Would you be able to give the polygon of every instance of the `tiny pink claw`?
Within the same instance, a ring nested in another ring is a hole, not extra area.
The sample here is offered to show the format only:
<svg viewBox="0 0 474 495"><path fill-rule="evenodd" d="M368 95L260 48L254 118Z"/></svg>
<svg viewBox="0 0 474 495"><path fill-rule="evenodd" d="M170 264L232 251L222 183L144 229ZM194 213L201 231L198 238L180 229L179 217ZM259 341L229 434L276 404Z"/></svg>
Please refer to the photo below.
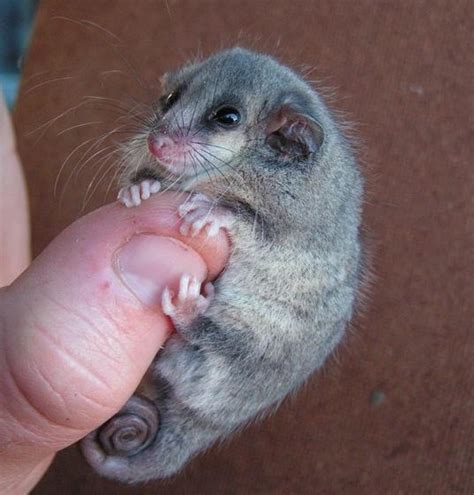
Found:
<svg viewBox="0 0 474 495"><path fill-rule="evenodd" d="M150 185L150 191L153 195L154 194L160 191L161 187L161 183L159 181L155 180Z"/></svg>
<svg viewBox="0 0 474 495"><path fill-rule="evenodd" d="M118 195L118 200L128 208L131 208L129 207L133 206L130 200L130 198L128 188L121 188Z"/></svg>
<svg viewBox="0 0 474 495"><path fill-rule="evenodd" d="M191 280L189 288L189 296L193 298L197 298L200 294L201 282L199 282L195 276Z"/></svg>
<svg viewBox="0 0 474 495"><path fill-rule="evenodd" d="M161 301L163 313L168 316L172 316L174 313L175 308L172 302L172 294L168 287L166 287L163 292L162 295L162 299Z"/></svg>
<svg viewBox="0 0 474 495"><path fill-rule="evenodd" d="M151 194L150 189L150 183L147 179L140 184L140 188L141 198L143 200L145 200L149 198Z"/></svg>
<svg viewBox="0 0 474 495"><path fill-rule="evenodd" d="M199 234L199 233L207 222L207 221L204 217L204 219L197 220L192 223L192 228L191 232L192 237L194 237Z"/></svg>
<svg viewBox="0 0 474 495"><path fill-rule="evenodd" d="M185 216L191 211L194 209L194 205L190 202L185 202L178 207L178 213L180 217L184 217Z"/></svg>
<svg viewBox="0 0 474 495"><path fill-rule="evenodd" d="M178 297L179 301L185 301L187 297L189 291L189 287L191 279L190 275L186 274L181 275L180 283Z"/></svg>
<svg viewBox="0 0 474 495"><path fill-rule="evenodd" d="M220 226L218 222L214 221L209 226L207 233L207 237L210 238L215 237L218 233L220 229Z"/></svg>
<svg viewBox="0 0 474 495"><path fill-rule="evenodd" d="M135 206L136 206L140 205L141 201L140 194L140 187L137 185L133 185L130 189L132 201Z"/></svg>

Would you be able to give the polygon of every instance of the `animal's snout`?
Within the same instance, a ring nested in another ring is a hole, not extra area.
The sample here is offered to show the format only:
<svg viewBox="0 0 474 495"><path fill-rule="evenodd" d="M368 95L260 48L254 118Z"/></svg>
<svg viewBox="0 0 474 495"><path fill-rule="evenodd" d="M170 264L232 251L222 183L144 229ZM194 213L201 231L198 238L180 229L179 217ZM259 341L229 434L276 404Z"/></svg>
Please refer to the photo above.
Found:
<svg viewBox="0 0 474 495"><path fill-rule="evenodd" d="M163 158L164 155L168 155L170 150L172 149L175 143L170 137L164 134L160 133L155 134L153 133L148 136L148 148L151 154L158 158Z"/></svg>

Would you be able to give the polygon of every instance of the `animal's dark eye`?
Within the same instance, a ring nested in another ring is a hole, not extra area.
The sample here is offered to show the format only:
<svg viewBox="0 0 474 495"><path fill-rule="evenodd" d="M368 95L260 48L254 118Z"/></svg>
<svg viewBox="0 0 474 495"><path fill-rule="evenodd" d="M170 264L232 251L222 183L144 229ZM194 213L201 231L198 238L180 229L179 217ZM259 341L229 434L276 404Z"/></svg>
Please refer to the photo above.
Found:
<svg viewBox="0 0 474 495"><path fill-rule="evenodd" d="M233 107L229 106L225 106L220 108L211 115L211 120L215 122L224 127L234 127L240 123L241 116L238 110Z"/></svg>

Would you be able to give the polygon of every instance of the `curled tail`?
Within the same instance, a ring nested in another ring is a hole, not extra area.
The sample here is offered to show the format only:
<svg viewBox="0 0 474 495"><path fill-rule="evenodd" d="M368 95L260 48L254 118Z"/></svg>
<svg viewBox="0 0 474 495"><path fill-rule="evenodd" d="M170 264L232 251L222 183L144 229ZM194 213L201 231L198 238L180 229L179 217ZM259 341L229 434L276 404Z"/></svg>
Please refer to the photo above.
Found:
<svg viewBox="0 0 474 495"><path fill-rule="evenodd" d="M91 433L81 441L81 449L88 462L97 472L106 477L128 483L141 482L152 479L169 477L180 470L190 457L208 446L219 437L221 432L197 419L192 412L178 406L169 400L154 401L135 394L119 412L100 428Z"/></svg>

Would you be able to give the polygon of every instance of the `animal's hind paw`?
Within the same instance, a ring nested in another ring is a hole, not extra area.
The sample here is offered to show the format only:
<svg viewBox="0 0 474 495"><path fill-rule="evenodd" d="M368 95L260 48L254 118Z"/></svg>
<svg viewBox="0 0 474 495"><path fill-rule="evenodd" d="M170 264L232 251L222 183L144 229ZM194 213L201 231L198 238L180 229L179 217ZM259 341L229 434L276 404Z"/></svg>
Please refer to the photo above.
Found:
<svg viewBox="0 0 474 495"><path fill-rule="evenodd" d="M175 297L167 287L163 292L162 297L162 308L164 313L170 317L177 328L188 326L200 315L206 311L214 294L214 288L211 283L207 283L204 288L204 296L201 292L201 283L194 277L184 273L181 277L178 293Z"/></svg>

